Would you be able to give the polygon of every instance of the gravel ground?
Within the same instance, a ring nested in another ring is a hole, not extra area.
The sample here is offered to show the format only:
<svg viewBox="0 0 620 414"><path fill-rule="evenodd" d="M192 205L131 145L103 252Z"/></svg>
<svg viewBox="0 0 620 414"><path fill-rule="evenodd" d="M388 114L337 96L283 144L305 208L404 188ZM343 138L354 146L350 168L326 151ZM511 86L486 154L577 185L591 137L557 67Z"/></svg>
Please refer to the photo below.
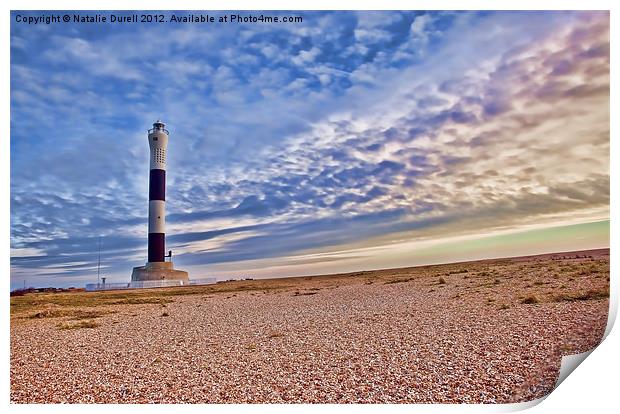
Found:
<svg viewBox="0 0 620 414"><path fill-rule="evenodd" d="M99 326L76 329L60 329L70 318L27 318L24 313L11 316L11 401L17 403L390 403L520 402L540 397L551 391L558 375L561 355L587 351L600 342L607 320L609 299L592 294L609 288L609 257L604 254L586 259L529 258L356 273L345 277L300 278L278 289L174 296L169 304L125 304L104 308L115 311L92 320Z"/></svg>

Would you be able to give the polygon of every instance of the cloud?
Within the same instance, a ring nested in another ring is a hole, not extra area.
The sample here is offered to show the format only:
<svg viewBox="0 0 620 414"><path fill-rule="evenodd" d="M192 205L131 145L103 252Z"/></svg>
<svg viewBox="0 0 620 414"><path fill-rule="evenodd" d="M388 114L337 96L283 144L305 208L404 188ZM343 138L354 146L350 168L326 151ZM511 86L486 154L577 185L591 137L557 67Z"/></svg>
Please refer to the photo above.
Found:
<svg viewBox="0 0 620 414"><path fill-rule="evenodd" d="M298 55L294 56L291 60L295 65L302 66L306 64L314 62L321 52L316 46L308 50L301 50Z"/></svg>
<svg viewBox="0 0 620 414"><path fill-rule="evenodd" d="M45 256L46 254L45 250L34 248L11 248L11 250L10 254L12 258L23 257L28 257Z"/></svg>
<svg viewBox="0 0 620 414"><path fill-rule="evenodd" d="M422 42L428 42L428 34L426 30L429 23L433 21L429 14L423 14L415 17L413 21L410 26L410 35L413 39L418 40Z"/></svg>
<svg viewBox="0 0 620 414"><path fill-rule="evenodd" d="M87 40L81 38L61 37L53 37L52 44L53 49L48 50L44 55L50 63L60 64L67 61L72 61L79 62L84 65L85 70L89 71L96 75L127 80L142 80L142 75L140 70L131 65L122 61L117 54L111 52L109 47L94 46Z"/></svg>

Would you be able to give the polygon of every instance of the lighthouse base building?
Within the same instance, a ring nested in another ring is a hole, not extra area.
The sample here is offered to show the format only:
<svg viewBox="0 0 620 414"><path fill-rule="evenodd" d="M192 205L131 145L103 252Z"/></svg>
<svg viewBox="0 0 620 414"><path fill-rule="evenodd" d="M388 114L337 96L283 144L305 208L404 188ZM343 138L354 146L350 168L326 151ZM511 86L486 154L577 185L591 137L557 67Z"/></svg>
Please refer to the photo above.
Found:
<svg viewBox="0 0 620 414"><path fill-rule="evenodd" d="M179 280L189 284L189 277L188 272L180 270L175 270L172 262L149 262L144 266L134 267L131 278L132 282L163 280Z"/></svg>

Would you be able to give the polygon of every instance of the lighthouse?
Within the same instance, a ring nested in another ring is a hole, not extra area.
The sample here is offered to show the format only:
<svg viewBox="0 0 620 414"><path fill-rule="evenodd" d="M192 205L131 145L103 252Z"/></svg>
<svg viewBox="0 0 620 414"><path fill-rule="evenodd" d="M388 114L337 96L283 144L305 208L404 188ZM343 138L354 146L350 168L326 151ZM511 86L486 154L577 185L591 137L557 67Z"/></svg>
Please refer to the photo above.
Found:
<svg viewBox="0 0 620 414"><path fill-rule="evenodd" d="M153 128L148 130L148 139L150 151L149 194L149 205L148 210L149 214L148 229L148 257L146 266L134 267L131 278L132 282L164 280L176 280L185 283L189 283L188 273L180 270L175 270L169 254L170 261L166 261L165 246L165 218L166 172L166 156L169 137L169 133L162 121L158 120L153 124Z"/></svg>

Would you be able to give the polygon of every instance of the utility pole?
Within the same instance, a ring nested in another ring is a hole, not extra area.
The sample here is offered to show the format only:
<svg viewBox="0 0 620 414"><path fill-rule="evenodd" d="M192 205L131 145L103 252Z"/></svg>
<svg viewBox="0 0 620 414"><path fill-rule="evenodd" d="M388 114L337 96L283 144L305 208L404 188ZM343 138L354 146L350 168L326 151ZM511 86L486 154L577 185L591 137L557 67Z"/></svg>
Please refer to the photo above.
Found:
<svg viewBox="0 0 620 414"><path fill-rule="evenodd" d="M101 236L99 236L99 240L98 246L99 244L98 253L98 259L97 278L97 285L99 285L100 281L100 273L101 255Z"/></svg>

